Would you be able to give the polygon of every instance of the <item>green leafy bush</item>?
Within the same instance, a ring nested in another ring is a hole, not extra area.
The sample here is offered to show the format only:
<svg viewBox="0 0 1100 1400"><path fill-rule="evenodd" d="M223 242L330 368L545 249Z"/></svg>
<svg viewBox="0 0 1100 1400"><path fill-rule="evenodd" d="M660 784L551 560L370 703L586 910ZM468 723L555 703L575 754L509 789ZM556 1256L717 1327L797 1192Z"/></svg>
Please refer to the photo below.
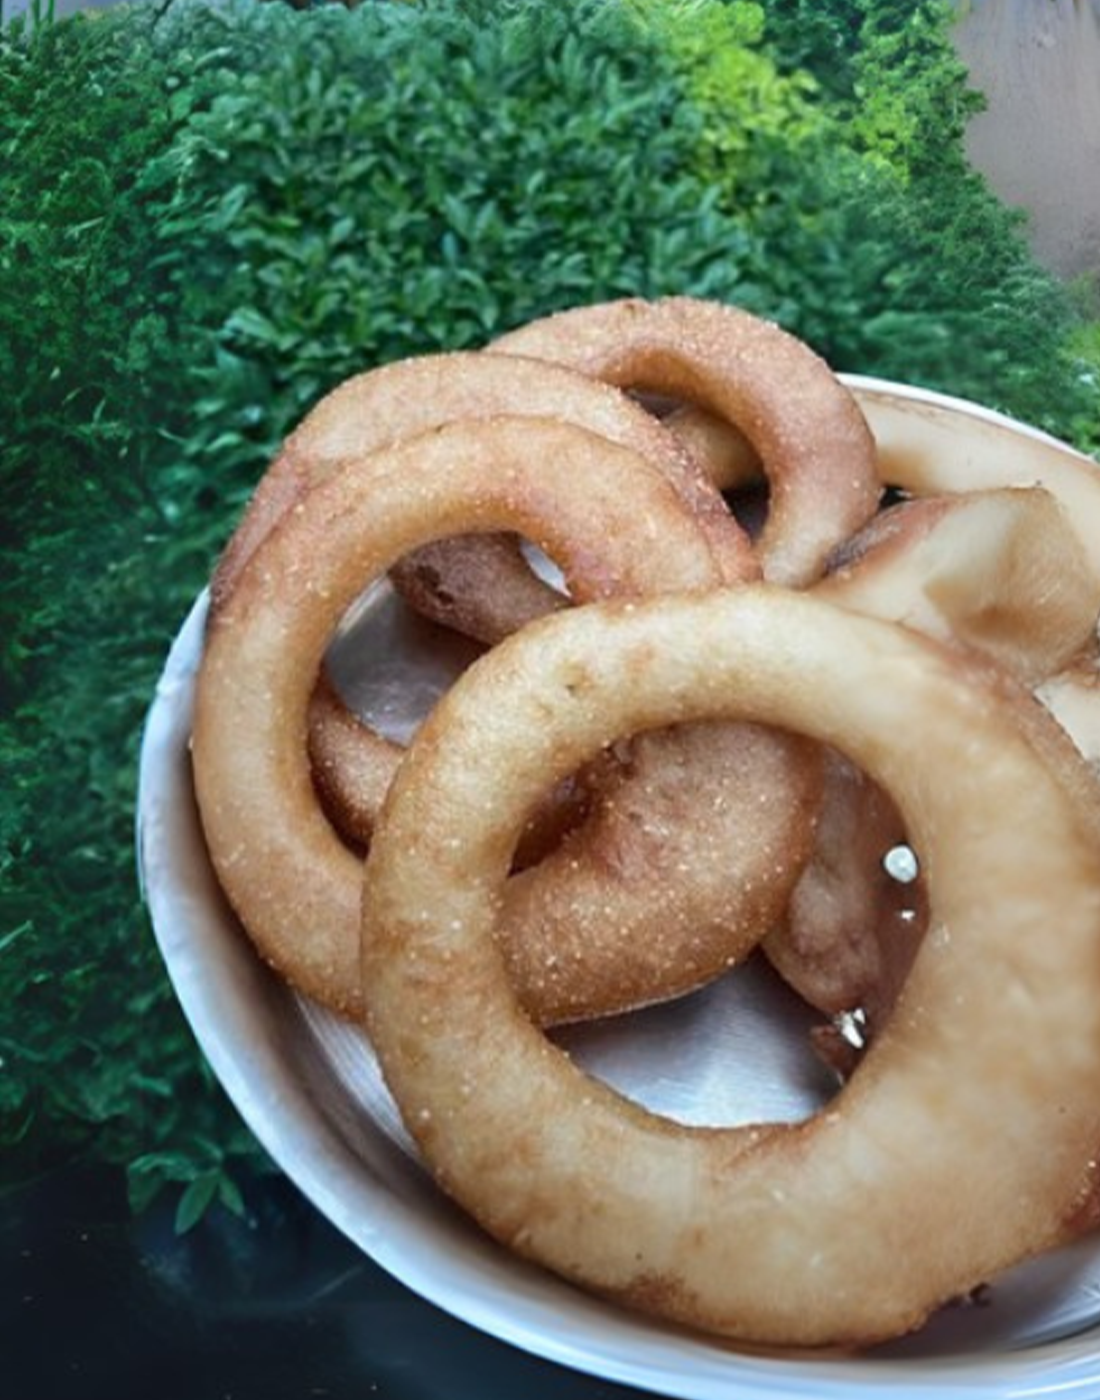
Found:
<svg viewBox="0 0 1100 1400"><path fill-rule="evenodd" d="M766 40L781 72L812 75L833 120L844 129L844 142L904 177L965 162L962 143L968 118L985 104L981 94L969 89L967 72L950 39L958 8L949 0L772 0L766 7Z"/></svg>
<svg viewBox="0 0 1100 1400"><path fill-rule="evenodd" d="M190 338L173 270L165 265L157 202L163 193L158 165L188 112L164 96L182 85L197 96L212 47L204 42L198 55L159 41L152 11L118 11L100 17L0 30L0 368L6 385L0 415L0 563L6 584L0 604L0 760L5 778L0 794L0 992L6 1009L0 1029L0 1134L8 1183L88 1151L135 1167L138 1192L165 1180L211 1180L229 1201L228 1163L257 1152L226 1108L183 1028L138 902L133 861L133 808L140 723L172 631L202 579L226 527L225 511L172 512L178 446L191 419L185 380L206 345Z"/></svg>
<svg viewBox="0 0 1100 1400"><path fill-rule="evenodd" d="M1073 429L1073 440L1083 450L1100 458L1100 271L1092 276L1085 276L1077 280L1070 289L1077 312L1077 321L1069 336L1068 349L1075 363L1083 394L1082 407Z"/></svg>
<svg viewBox="0 0 1100 1400"><path fill-rule="evenodd" d="M583 299L689 290L719 297L737 296L745 238L736 222L718 217L705 184L680 168L698 136L698 115L683 103L669 67L616 6L576 4L535 13L530 7L498 5L493 23L475 23L465 5L383 6L350 14L335 8L303 18L281 11L263 22L272 32L270 50L243 79L233 75L207 111L195 117L174 148L182 219L192 243L188 299L209 330L216 353L203 377L196 415L210 427L191 436L188 449L240 465L246 480L286 428L321 391L354 370L401 355L474 345L524 319Z"/></svg>
<svg viewBox="0 0 1100 1400"><path fill-rule="evenodd" d="M792 154L803 151L810 136L821 135L827 124L819 102L816 82L800 69L784 73L761 45L766 29L765 8L754 0L686 0L671 6L661 0L632 0L648 32L658 39L677 67L687 97L701 116L701 130L691 158L694 166L728 203L739 199L747 206L770 195L776 150Z"/></svg>
<svg viewBox="0 0 1100 1400"><path fill-rule="evenodd" d="M701 0L670 6L642 4L684 74L686 88L704 119L704 130L725 133L696 150L693 163L720 195L719 209L740 221L750 239L743 300L811 342L836 368L908 381L979 400L1070 438L1077 433L1087 392L1068 346L1074 311L1063 287L1030 257L1019 217L1004 207L967 163L963 141L967 119L981 104L951 43L952 6L941 0L825 0L820 4Z"/></svg>
<svg viewBox="0 0 1100 1400"><path fill-rule="evenodd" d="M781 71L807 74L812 77L821 92L823 102L835 108L852 100L854 88L853 64L861 49L864 0L765 0L766 30L769 50Z"/></svg>

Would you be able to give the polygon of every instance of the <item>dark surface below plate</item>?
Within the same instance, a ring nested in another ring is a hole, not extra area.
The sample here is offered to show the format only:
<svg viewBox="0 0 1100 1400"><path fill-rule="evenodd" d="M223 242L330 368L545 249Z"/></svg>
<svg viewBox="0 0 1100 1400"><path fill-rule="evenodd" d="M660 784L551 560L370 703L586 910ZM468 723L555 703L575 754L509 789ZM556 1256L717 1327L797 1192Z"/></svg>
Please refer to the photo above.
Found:
<svg viewBox="0 0 1100 1400"><path fill-rule="evenodd" d="M627 1400L642 1393L596 1380L529 1356L457 1322L393 1280L344 1237L281 1176L257 1179L245 1186L249 1213L243 1221L216 1207L189 1234L174 1234L172 1205L166 1201L136 1219L130 1214L121 1173L99 1170L63 1172L12 1193L0 1201L0 1395L17 1400L346 1400L471 1400L522 1395L525 1400Z"/></svg>

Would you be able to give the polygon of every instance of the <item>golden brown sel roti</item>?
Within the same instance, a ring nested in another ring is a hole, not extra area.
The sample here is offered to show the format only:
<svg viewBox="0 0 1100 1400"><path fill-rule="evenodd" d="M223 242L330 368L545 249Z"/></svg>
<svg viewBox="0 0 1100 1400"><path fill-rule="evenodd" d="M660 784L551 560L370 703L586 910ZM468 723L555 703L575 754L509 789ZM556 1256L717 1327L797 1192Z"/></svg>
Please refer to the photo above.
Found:
<svg viewBox="0 0 1100 1400"><path fill-rule="evenodd" d="M729 307L672 297L580 308L523 327L482 352L422 357L356 376L324 399L283 446L218 565L195 709L194 774L203 825L218 879L260 954L299 991L365 1023L404 1119L441 1186L503 1244L595 1292L666 1320L763 1347L861 1346L915 1329L941 1303L1097 1223L1096 1104L1100 1082L1100 761L1096 620L1100 609L1100 470L1053 443L1017 458L1003 425L990 420L983 452L956 447L949 420L854 380L854 397L807 348L777 328ZM692 1130L656 1117L585 1077L537 1027L625 1011L701 987L758 946L827 1022L815 1041L847 1082L832 1103L806 1123ZM418 610L492 646L430 714L408 754L351 715L323 672L327 644L347 608L386 571ZM770 499L757 551L719 498L763 473ZM521 537L563 570L560 590L530 572ZM898 884L883 858L912 846L918 878ZM884 483L920 497L876 515ZM859 1050L840 1034L858 1011Z"/></svg>
<svg viewBox="0 0 1100 1400"><path fill-rule="evenodd" d="M725 579L749 578L757 573L748 541L699 467L668 431L623 394L564 367L510 356L457 352L398 361L347 379L321 400L289 438L263 478L216 570L211 599L217 612L254 548L290 509L348 458L359 457L450 423L511 414L568 421L638 453L664 474L699 518L718 555ZM532 576L513 539L508 545L476 539L464 541L459 553L472 551L485 556L463 566L473 572L470 580L433 583L430 576L441 545L433 543L426 572L418 574L415 563L401 565L401 577L429 616L489 643L529 620L539 598L544 612L562 605L560 596Z"/></svg>
<svg viewBox="0 0 1100 1400"><path fill-rule="evenodd" d="M664 417L665 423L702 467L707 476L720 491L736 491L759 485L764 479L763 469L757 452L743 432L727 420L694 405L681 405Z"/></svg>
<svg viewBox="0 0 1100 1400"><path fill-rule="evenodd" d="M995 661L1031 687L1059 674L1091 642L1100 608L1100 575L1087 559L1064 509L1043 488L1003 488L907 501L882 512L835 556L830 574L812 589L815 595L861 613L901 623L934 638ZM863 1020L861 1035L868 1039L888 1017L923 932L926 909L921 877L909 889L892 879L883 866L887 853L907 840L895 808L886 795L844 761L829 761L815 851L800 879L784 917L763 944L767 955L791 986L826 1015L857 1011ZM822 1048L836 1047L835 1037L824 1036Z"/></svg>
<svg viewBox="0 0 1100 1400"><path fill-rule="evenodd" d="M523 556L522 543L515 535L493 535L444 538L417 549L390 569L390 578L401 597L422 616L489 646L534 619L568 606L571 599L530 568Z"/></svg>
<svg viewBox="0 0 1100 1400"><path fill-rule="evenodd" d="M323 398L290 436L260 482L214 573L210 609L215 617L226 604L247 561L268 533L344 462L452 422L478 421L504 413L571 422L638 454L665 476L697 517L725 581L754 577L759 573L748 539L700 468L670 432L621 392L563 367L511 356L459 352L403 360L350 378ZM424 615L489 644L539 615L566 605L568 598L534 575L523 557L516 535L482 534L459 540L440 538L395 561L390 574L401 592ZM397 750L358 728L331 688L319 695L311 711L311 746L320 792L334 821L354 841L365 842L385 788L383 775L397 760ZM581 474L577 488L583 487L584 457L575 454L569 459Z"/></svg>
<svg viewBox="0 0 1100 1400"><path fill-rule="evenodd" d="M813 588L816 595L862 613L892 620L995 661L1040 693L1088 755L1100 710L1072 677L1082 674L1077 659L1092 646L1100 604L1100 557L1087 554L1069 513L1047 489L1036 487L1001 487L907 500L881 513L834 556L829 574ZM791 986L826 1015L858 1013L863 1041L873 1035L889 1014L923 929L925 902L920 876L910 889L901 888L883 871L886 854L906 839L887 798L861 776L829 764L816 849L800 880L785 916L764 942L765 952ZM817 1037L826 1058L841 1068L853 1058L827 1027Z"/></svg>
<svg viewBox="0 0 1100 1400"><path fill-rule="evenodd" d="M900 621L938 639L978 650L1033 686L1069 666L1094 637L1100 606L1100 561L1087 554L1068 513L1050 491L1034 487L1010 487L907 500L883 512L835 555L828 575L814 588L818 595L872 615Z"/></svg>
<svg viewBox="0 0 1100 1400"><path fill-rule="evenodd" d="M629 299L574 309L530 323L496 340L493 349L564 364L609 383L662 395L696 405L736 426L758 455L769 486L769 514L757 547L766 580L801 587L821 575L830 551L873 516L882 494L872 436L854 397L809 347L777 326L730 306L684 297L650 300Z"/></svg>
<svg viewBox="0 0 1100 1400"><path fill-rule="evenodd" d="M934 1308L1065 1237L1092 1192L1100 1068L1100 867L1096 859L1098 787L1031 696L1002 674L890 624L860 617L807 596L755 586L697 596L579 608L535 624L478 662L434 711L403 763L367 862L363 970L368 1029L404 1118L441 1185L507 1246L596 1292L675 1322L766 1346L864 1345L917 1328ZM767 719L839 749L891 794L926 863L930 925L894 1014L835 1101L803 1125L726 1130L685 1128L648 1113L591 1080L524 1017L493 938L495 914L516 833L535 794L626 731L731 717ZM507 720L485 735L487 706Z"/></svg>
<svg viewBox="0 0 1100 1400"><path fill-rule="evenodd" d="M364 853L369 846L371 831L402 757L400 745L383 741L348 709L323 672L309 702L308 737L312 777L326 815L344 840L355 850ZM590 809L592 791L608 767L604 764L561 784L541 802L531 818L516 850L517 869L533 866L556 848L565 834L578 828Z"/></svg>
<svg viewBox="0 0 1100 1400"><path fill-rule="evenodd" d="M207 842L226 894L263 955L299 989L346 1014L359 1008L357 936L362 862L339 838L317 801L307 750L308 708L327 642L347 606L402 553L449 532L513 529L535 538L562 567L577 597L641 596L647 592L706 589L722 581L707 538L667 481L635 453L570 424L537 419L506 418L452 425L354 462L313 489L254 552L212 622L198 682L193 748L196 786ZM672 949L654 957L652 944L683 936L683 919L649 927L632 948L639 970L613 966L597 995L591 961L601 958L599 942L570 965L589 1013L615 1011L683 989L685 973ZM531 1014L543 1020L560 1014L563 978L546 979L541 970L553 961L557 927L577 918L613 933L622 916L618 905L638 893L625 887L620 891L593 890L597 912L575 897L552 928L516 919L508 937L531 943L525 954L532 973L521 992ZM669 801L684 782L702 799L694 812L674 811L706 830L711 807L758 801L731 769L705 754L690 765L674 743L663 760L655 739L643 770L653 816L659 816L658 788L663 781ZM786 761L792 801L786 814L792 848L800 849L819 777L803 746L784 745L770 773L778 779ZM711 919L708 942L693 930L691 985L727 966L738 930ZM729 869L731 887L772 888L777 916L796 872L766 851L749 870ZM686 866L666 896L694 899L693 872ZM577 842L573 859L600 861L600 849ZM482 718L487 733L503 721L490 710ZM586 489L576 490L582 464Z"/></svg>
<svg viewBox="0 0 1100 1400"><path fill-rule="evenodd" d="M510 974L517 986L537 986L545 1022L587 1020L614 1002L632 1008L694 990L744 959L776 924L810 855L819 808L821 754L816 745L770 729L746 725L702 724L678 726L624 742L620 759L591 794L589 812L538 864L511 879L500 923Z"/></svg>

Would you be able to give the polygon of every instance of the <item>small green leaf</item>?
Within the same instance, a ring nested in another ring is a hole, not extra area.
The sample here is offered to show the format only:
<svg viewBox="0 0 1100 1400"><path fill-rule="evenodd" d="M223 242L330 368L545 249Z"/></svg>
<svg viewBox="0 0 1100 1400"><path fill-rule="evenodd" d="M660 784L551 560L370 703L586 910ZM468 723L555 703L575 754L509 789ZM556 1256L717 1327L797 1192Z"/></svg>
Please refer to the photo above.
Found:
<svg viewBox="0 0 1100 1400"><path fill-rule="evenodd" d="M224 1173L219 1176L218 1187L218 1200L234 1215L242 1218L245 1214L245 1204L237 1183L230 1177Z"/></svg>
<svg viewBox="0 0 1100 1400"><path fill-rule="evenodd" d="M197 1225L213 1202L219 1191L221 1175L217 1172L209 1172L191 1182L182 1193L176 1210L174 1226L176 1233L180 1235L185 1234Z"/></svg>

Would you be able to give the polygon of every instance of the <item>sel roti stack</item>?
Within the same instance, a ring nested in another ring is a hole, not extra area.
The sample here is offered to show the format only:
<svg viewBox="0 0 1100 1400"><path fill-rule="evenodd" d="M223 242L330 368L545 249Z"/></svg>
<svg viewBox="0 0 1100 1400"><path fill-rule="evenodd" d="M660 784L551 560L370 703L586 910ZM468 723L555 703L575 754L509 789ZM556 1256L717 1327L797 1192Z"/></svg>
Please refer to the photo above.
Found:
<svg viewBox="0 0 1100 1400"><path fill-rule="evenodd" d="M985 453L951 452L952 426L865 381L841 381L797 339L736 309L681 298L577 308L521 328L477 353L436 356L373 370L335 389L287 440L217 568L194 700L193 773L203 832L215 875L252 946L297 992L365 1030L407 1131L438 1186L504 1247L639 1314L760 1347L867 1346L917 1329L943 1304L1093 1227L1100 1081L1100 788L1086 752L1100 596L1097 469L1054 445L1041 478L991 419ZM825 1020L817 1044L844 1082L806 1121L693 1128L648 1111L585 1073L544 1027L632 1012L707 985L758 948ZM357 599L391 571L409 605L472 637L485 650L433 709L405 752L346 708L325 669L330 640ZM720 492L759 477L768 492L764 528L751 540ZM904 842L915 852L920 878L902 888L882 874L883 851ZM521 537L561 569L562 588L530 573Z"/></svg>

